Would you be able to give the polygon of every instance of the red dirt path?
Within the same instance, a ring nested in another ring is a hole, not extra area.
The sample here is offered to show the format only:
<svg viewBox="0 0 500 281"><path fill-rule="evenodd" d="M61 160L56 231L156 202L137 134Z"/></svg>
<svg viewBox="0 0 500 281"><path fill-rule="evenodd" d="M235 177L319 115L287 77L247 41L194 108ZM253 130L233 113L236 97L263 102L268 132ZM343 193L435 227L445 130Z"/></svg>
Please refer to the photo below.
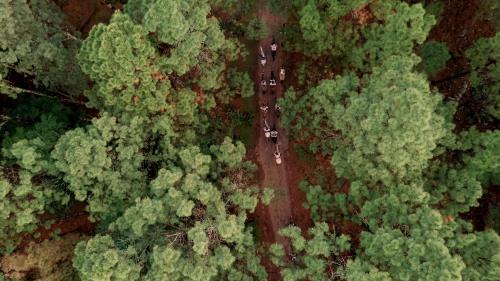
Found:
<svg viewBox="0 0 500 281"><path fill-rule="evenodd" d="M298 159L289 144L287 133L280 125L274 110L276 99L283 96L284 88L278 83L272 90L268 85L264 96L260 85L261 75L263 71L268 81L272 69L278 81L279 69L285 59L285 55L281 49L281 42L278 42L278 53L274 63L271 57L270 46L273 34L276 34L283 23L283 19L270 13L267 5L261 5L258 14L259 18L268 26L269 36L258 43L266 51L267 61L265 66L258 65L254 79L257 91L258 106L265 104L270 108L266 114L259 110L257 132L258 138L255 151L257 162L260 168L260 188L274 188L275 196L269 206L258 205L256 215L262 244L266 247L274 243L281 243L288 254L290 247L289 242L278 234L278 230L292 224L298 226L304 231L312 224L308 211L302 207L305 197L299 189L298 184L303 174L297 164ZM283 163L280 165L276 165L274 156L275 146L269 139L265 138L263 129L264 123L264 117L270 126L276 125L278 132L278 143ZM278 268L272 265L267 257L263 257L263 262L269 274L268 280L282 280ZM259 61L256 56L256 64ZM271 89L275 94L271 95Z"/></svg>

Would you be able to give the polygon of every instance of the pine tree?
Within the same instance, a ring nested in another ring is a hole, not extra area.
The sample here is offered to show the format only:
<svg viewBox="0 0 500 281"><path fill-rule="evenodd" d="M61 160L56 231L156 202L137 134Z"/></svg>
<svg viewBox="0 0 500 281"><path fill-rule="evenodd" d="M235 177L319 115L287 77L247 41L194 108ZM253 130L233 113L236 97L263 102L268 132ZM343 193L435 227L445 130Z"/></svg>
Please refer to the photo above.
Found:
<svg viewBox="0 0 500 281"><path fill-rule="evenodd" d="M92 89L85 93L89 100L89 105L98 109L113 112L139 112L143 113L156 112L163 108L167 108L166 100L170 91L170 83L154 76L159 71L159 67L155 65L156 50L149 40L145 28L134 23L126 14L116 13L108 25L101 24L92 29L88 37L84 42L78 54L78 60L83 70L95 84Z"/></svg>
<svg viewBox="0 0 500 281"><path fill-rule="evenodd" d="M333 154L332 163L335 167L337 174L348 179L358 179L371 182L381 181L387 183L396 180L410 179L421 174L438 143L449 134L452 127L440 114L440 98L431 92L425 78L412 70L418 60L414 57L391 57L380 67L374 68L372 74L364 78L361 84L356 77L349 75L340 77L333 81L326 81L297 100L292 94L280 103L288 110L283 120L299 132L299 136L306 138L311 134L322 143L320 147L313 143L311 148L313 152L319 149L325 154ZM361 89L358 94L359 85Z"/></svg>
<svg viewBox="0 0 500 281"><path fill-rule="evenodd" d="M16 0L12 1L2 0L0 4L0 24L3 28L0 38L0 91L4 94L14 97L23 92L33 93L41 95L48 95L65 96L65 94L78 95L86 86L86 79L79 68L75 58L76 53L81 41L64 20L62 13L54 4L46 0L36 0L32 1ZM21 76L24 83L19 82L20 79L14 79L16 75ZM34 86L26 87L26 86L32 78Z"/></svg>
<svg viewBox="0 0 500 281"><path fill-rule="evenodd" d="M19 99L20 104L6 113L10 119L0 132L2 136L2 149L0 155L0 239L0 253L12 252L20 241L20 233L33 234L41 224L50 225L50 221L43 221L40 215L46 213L53 213L60 207L69 204L71 194L67 191L50 156L51 150L68 125L70 114L68 109L48 98L39 98L30 97Z"/></svg>
<svg viewBox="0 0 500 281"><path fill-rule="evenodd" d="M478 88L482 87L486 88L487 98L488 102L485 110L491 115L498 119L500 116L500 98L498 94L500 91L500 62L500 51L497 46L500 46L500 33L497 33L494 37L488 38L479 38L472 47L466 51L466 55L471 63L471 78L472 86Z"/></svg>
<svg viewBox="0 0 500 281"><path fill-rule="evenodd" d="M301 229L293 225L286 228L280 229L279 234L291 240L292 253L291 261L287 262L284 261L284 250L281 244L273 244L270 249L273 263L282 267L281 273L284 280L288 281L308 279L316 281L325 280L325 275L331 278L337 276L337 269L333 268L331 260L333 256L350 249L349 236L341 235L337 237L329 232L328 224L324 223L316 223L315 226L309 229L309 235L310 239L306 240L301 234Z"/></svg>

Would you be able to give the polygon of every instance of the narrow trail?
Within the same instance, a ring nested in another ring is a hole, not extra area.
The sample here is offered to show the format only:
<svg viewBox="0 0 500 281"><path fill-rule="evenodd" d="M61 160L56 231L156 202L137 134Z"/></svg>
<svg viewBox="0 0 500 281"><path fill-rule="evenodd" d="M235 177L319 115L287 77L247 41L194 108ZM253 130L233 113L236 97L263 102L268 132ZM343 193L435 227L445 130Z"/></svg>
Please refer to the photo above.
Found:
<svg viewBox="0 0 500 281"><path fill-rule="evenodd" d="M265 3L260 5L258 16L268 27L268 37L259 41L259 45L264 49L268 61L263 67L258 61L258 48L256 52L255 61L258 65L254 78L257 98L259 107L263 105L268 106L267 112L259 111L257 131L256 157L260 170L260 188L274 188L274 197L269 206L258 205L256 213L261 242L266 248L275 242L284 246L288 259L290 254L290 242L278 234L279 229L292 225L300 226L302 230L306 230L310 224L309 212L302 207L303 197L298 189L297 170L294 166L297 158L289 145L287 132L282 128L274 106L277 99L284 95L284 85L280 83L279 78L280 67L285 64L285 55L282 49L282 44L278 40L278 33L284 22L284 18L272 14L268 7ZM264 134L264 119L270 127L276 126L278 133L278 144L281 155L282 163L277 166L274 155L276 147L270 138L266 138ZM282 280L278 268L271 264L268 257L263 257L263 262L269 274L269 280ZM275 34L278 45L276 60L272 59L270 46ZM272 70L277 80L277 85L273 87L268 86ZM268 83L264 94L260 84L262 73Z"/></svg>

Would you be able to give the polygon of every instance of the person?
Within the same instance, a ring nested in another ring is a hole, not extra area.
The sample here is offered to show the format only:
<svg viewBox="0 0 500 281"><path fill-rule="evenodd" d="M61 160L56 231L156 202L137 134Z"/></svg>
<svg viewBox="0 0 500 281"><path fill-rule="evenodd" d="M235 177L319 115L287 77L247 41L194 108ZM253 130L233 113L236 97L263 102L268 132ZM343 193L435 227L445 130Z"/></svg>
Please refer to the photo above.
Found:
<svg viewBox="0 0 500 281"><path fill-rule="evenodd" d="M271 76L269 84L271 86L276 86L276 82L275 78L274 71L271 71Z"/></svg>
<svg viewBox="0 0 500 281"><path fill-rule="evenodd" d="M276 127L274 124L270 133L271 139L274 144L277 144L277 141L278 133L276 129Z"/></svg>
<svg viewBox="0 0 500 281"><path fill-rule="evenodd" d="M277 102L277 100L275 97L274 102L274 109L276 117L279 119L281 115L281 108Z"/></svg>
<svg viewBox="0 0 500 281"><path fill-rule="evenodd" d="M274 153L276 164L279 165L282 163L281 156L280 158L280 153L279 151L275 151Z"/></svg>
<svg viewBox="0 0 500 281"><path fill-rule="evenodd" d="M285 79L285 71L284 66L281 66L279 74L279 78L281 83L283 83L283 82Z"/></svg>
<svg viewBox="0 0 500 281"><path fill-rule="evenodd" d="M261 79L261 85L263 89L266 89L267 82L266 81L263 73L262 72Z"/></svg>
<svg viewBox="0 0 500 281"><path fill-rule="evenodd" d="M268 138L270 137L270 128L268 124L267 123L266 119L264 119L264 129L265 137Z"/></svg>
<svg viewBox="0 0 500 281"><path fill-rule="evenodd" d="M277 51L277 46L278 48L276 41L275 43L275 39L273 37L272 42L270 48L271 46L271 52L273 61L275 61L275 59Z"/></svg>
<svg viewBox="0 0 500 281"><path fill-rule="evenodd" d="M259 56L261 65L264 66L265 66L266 62L266 57L263 49L261 45L260 47L260 52Z"/></svg>
<svg viewBox="0 0 500 281"><path fill-rule="evenodd" d="M266 91L264 89L262 92L262 95L265 95L266 93Z"/></svg>

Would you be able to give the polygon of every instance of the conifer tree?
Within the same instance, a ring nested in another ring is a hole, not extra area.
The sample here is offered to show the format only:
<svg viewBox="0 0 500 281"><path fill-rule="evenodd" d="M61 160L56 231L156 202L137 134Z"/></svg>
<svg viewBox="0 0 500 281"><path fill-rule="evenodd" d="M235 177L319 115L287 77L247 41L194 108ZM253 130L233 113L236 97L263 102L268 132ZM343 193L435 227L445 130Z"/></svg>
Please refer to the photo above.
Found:
<svg viewBox="0 0 500 281"><path fill-rule="evenodd" d="M482 87L486 89L488 103L487 104L486 111L491 115L498 119L500 118L500 98L498 94L500 91L500 51L498 47L500 44L500 32L493 37L489 38L479 38L472 47L466 51L466 55L469 59L471 63L471 80L473 87L480 88Z"/></svg>
<svg viewBox="0 0 500 281"><path fill-rule="evenodd" d="M320 141L323 154L333 154L332 162L338 175L351 179L358 179L370 182L382 181L387 184L393 180L411 179L420 175L441 139L448 135L452 127L440 114L440 98L431 92L424 76L413 71L414 65L418 62L418 58L397 56L387 59L381 67L374 68L372 74L364 78L360 83L356 77L348 75L340 77L333 81L326 81L297 100L293 94L282 101L282 105L288 108L284 118L287 124L291 124L301 137L312 133ZM313 143L312 150L317 152L318 146ZM358 94L359 85L361 89Z"/></svg>
<svg viewBox="0 0 500 281"><path fill-rule="evenodd" d="M78 95L86 86L86 80L76 62L76 52L80 44L80 40L77 35L64 20L64 16L56 5L46 0L27 1L23 0L1 0L0 5L0 24L3 30L0 36L0 93L15 97L22 92L50 95L54 93L59 96L67 94ZM25 86L30 80L34 80L32 87ZM20 76L25 83L19 83L20 79L14 76Z"/></svg>

